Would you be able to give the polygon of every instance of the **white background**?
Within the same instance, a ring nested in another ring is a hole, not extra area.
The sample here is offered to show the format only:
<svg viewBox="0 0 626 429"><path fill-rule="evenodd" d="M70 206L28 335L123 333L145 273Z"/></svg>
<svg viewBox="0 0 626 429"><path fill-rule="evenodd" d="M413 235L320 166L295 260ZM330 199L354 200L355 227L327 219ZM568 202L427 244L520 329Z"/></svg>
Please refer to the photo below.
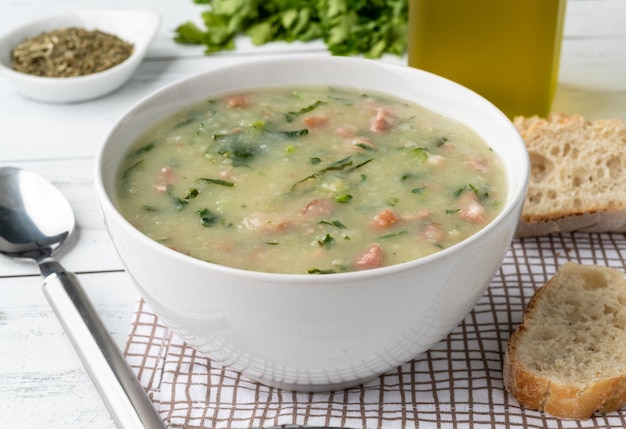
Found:
<svg viewBox="0 0 626 429"><path fill-rule="evenodd" d="M161 29L146 58L130 81L118 91L98 100L74 104L45 104L23 98L6 81L0 81L0 165L11 165L33 170L54 182L69 199L76 213L78 231L67 251L59 254L59 259L67 269L76 273L107 326L122 348L125 342L137 297L134 287L123 269L107 236L98 211L92 184L94 158L108 131L117 119L138 100L164 85L205 70L260 57L308 52L312 55L327 55L322 43L300 44L274 44L255 48L245 39L240 41L237 51L205 57L202 47L179 46L172 41L173 31L179 24L189 20L200 22L201 7L188 0L112 0L105 2L94 0L0 0L0 35L33 18L76 9L151 9L160 13L163 19ZM0 428L54 428L108 429L114 426L95 389L41 292L41 280L35 264L0 257ZM626 121L626 2L622 0L568 0L559 83L552 111L582 114L590 119L618 117ZM404 64L407 58L390 57L383 60Z"/></svg>

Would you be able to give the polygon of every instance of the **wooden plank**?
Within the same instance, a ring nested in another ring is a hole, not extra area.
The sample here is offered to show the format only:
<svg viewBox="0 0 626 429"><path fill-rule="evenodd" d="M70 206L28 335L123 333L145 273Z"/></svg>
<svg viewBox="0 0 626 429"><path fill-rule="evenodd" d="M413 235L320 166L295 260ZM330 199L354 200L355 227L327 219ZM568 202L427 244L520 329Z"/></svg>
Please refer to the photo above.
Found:
<svg viewBox="0 0 626 429"><path fill-rule="evenodd" d="M2 353L0 353L0 427L25 429L34 428L114 428L113 423L96 390L54 314L48 305L41 290L41 280L36 277L20 277L11 279L0 279L0 294L2 305L0 309L0 341ZM137 293L129 277L123 272L93 275L78 276L103 321L119 346L123 348L127 338L130 320L137 298Z"/></svg>

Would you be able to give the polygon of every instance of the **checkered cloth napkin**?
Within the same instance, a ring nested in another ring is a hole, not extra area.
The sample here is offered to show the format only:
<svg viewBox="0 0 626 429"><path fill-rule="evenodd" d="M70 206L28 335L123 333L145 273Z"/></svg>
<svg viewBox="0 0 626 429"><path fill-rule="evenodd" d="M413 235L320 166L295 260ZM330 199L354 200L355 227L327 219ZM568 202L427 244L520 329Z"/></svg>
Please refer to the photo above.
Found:
<svg viewBox="0 0 626 429"><path fill-rule="evenodd" d="M521 408L515 399L504 390L502 379L502 358L510 334L520 322L522 313L534 291L548 280L565 261L572 260L585 264L603 265L626 271L626 236L622 234L564 234L545 237L517 240L513 242L497 275L471 314L443 340L413 360L359 387L327 393L294 393L260 385L196 352L162 324L145 302L139 300L125 354L167 424L174 428L259 428L284 425L338 426L352 428L495 428L626 428L626 410L598 416L586 421L559 420L538 412Z"/></svg>

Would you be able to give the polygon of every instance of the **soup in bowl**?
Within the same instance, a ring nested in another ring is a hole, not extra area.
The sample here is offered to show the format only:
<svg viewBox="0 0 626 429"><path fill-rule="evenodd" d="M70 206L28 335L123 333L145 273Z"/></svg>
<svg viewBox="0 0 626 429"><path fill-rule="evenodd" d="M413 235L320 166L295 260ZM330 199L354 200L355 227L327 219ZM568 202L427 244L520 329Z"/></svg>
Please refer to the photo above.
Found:
<svg viewBox="0 0 626 429"><path fill-rule="evenodd" d="M526 148L510 121L490 103L462 86L423 71L365 59L296 57L286 59L249 62L196 75L167 87L139 102L116 124L98 155L95 187L107 229L127 269L145 300L167 325L199 351L261 383L282 388L308 391L333 390L358 385L419 355L450 332L472 309L502 262L520 216L529 173Z"/></svg>

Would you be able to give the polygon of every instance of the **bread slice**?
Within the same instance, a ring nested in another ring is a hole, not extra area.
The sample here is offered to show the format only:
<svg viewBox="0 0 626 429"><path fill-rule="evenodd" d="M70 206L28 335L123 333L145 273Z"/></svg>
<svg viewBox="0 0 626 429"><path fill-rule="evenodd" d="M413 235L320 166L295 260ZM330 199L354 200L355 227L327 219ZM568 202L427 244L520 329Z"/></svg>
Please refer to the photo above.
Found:
<svg viewBox="0 0 626 429"><path fill-rule="evenodd" d="M626 281L621 271L595 265L582 265L567 261L544 286L538 289L525 309L522 322L509 339L503 362L503 375L505 388L525 407L543 411L557 417L571 419L588 419L595 411L606 412L618 410L626 401Z"/></svg>
<svg viewBox="0 0 626 429"><path fill-rule="evenodd" d="M521 220L516 232L517 237L544 235L551 233L573 231L596 232L626 232L626 124L619 119L589 121L578 115L555 114L545 119L537 117L515 117L514 123L526 143L531 163L531 177Z"/></svg>

